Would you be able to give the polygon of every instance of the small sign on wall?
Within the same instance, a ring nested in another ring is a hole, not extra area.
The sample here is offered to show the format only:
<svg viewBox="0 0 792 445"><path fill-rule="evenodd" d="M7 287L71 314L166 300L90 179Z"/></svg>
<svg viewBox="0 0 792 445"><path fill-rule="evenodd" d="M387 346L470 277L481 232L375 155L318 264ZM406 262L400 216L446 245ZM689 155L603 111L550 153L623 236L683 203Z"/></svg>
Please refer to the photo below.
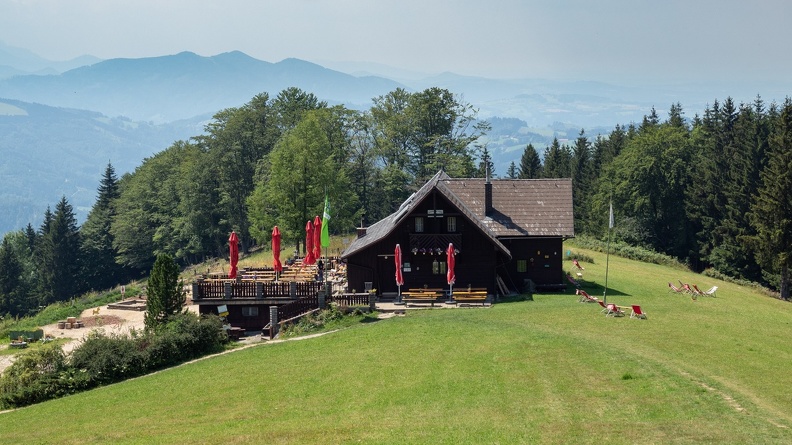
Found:
<svg viewBox="0 0 792 445"><path fill-rule="evenodd" d="M225 317L229 315L228 308L227 310L227 305L219 305L218 308L218 315L221 317Z"/></svg>

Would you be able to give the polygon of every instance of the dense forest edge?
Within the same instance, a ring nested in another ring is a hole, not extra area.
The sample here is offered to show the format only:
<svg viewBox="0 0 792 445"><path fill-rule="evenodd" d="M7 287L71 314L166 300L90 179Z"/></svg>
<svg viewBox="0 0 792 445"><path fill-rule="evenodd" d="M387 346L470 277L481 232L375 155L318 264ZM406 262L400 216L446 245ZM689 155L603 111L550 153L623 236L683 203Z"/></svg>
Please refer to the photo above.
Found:
<svg viewBox="0 0 792 445"><path fill-rule="evenodd" d="M749 105L716 100L700 115L685 119L681 103L672 104L664 121L654 109L639 122L616 126L609 135L587 138L584 128L570 145L556 140L540 154L528 143L518 164L513 162L504 173L495 172L484 138L490 125L477 117L477 110L446 89L432 88L413 93L398 89L373 99L373 106L364 112L330 105L310 93L291 87L274 97L262 92L240 107L218 111L200 136L178 141L143 162L134 172L118 178L111 163L106 166L95 203L84 223L78 227L71 203L64 196L52 210L47 208L42 226L6 233L0 246L0 314L13 317L33 315L46 305L143 277L160 254L168 254L183 266L226 255L228 235L233 229L238 234L243 252L268 241L273 226L278 224L285 244L300 252L305 221L322 214L326 195L330 204L330 232L345 234L360 224L372 224L390 213L439 169L454 177L484 177L487 173L504 178L572 178L576 234L601 239L608 233L609 206L614 207L613 241L665 254L696 271L710 270L725 277L757 283L778 291L782 299L789 299L789 267L792 262L792 197L792 100L767 105L759 96Z"/></svg>

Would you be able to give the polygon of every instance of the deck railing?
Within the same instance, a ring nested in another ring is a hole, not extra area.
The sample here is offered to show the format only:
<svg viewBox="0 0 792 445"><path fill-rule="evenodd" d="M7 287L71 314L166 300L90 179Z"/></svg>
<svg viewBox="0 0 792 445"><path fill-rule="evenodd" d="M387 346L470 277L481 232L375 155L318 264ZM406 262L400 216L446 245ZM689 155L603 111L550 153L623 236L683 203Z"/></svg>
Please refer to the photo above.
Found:
<svg viewBox="0 0 792 445"><path fill-rule="evenodd" d="M317 295L323 283L311 281L307 282L257 282L226 280L208 280L195 283L192 289L192 297L194 301L209 299L234 299L238 298L253 299L278 298L295 299Z"/></svg>

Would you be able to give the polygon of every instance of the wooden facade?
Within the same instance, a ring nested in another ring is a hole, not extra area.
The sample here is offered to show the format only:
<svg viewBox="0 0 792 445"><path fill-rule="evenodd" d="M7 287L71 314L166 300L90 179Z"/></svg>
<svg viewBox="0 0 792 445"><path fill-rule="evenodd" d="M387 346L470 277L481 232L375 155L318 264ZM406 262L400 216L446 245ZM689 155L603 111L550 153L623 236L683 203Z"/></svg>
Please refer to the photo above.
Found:
<svg viewBox="0 0 792 445"><path fill-rule="evenodd" d="M396 292L394 252L396 244L401 246L404 283L402 291L412 288L449 288L446 278L446 249L451 242L457 251L455 258L455 288L486 288L489 294L495 295L498 289L497 279L512 291L523 292L529 280L539 287L563 286L562 253L564 238L573 237L571 181L567 179L553 180L511 180L453 179L440 172L404 203L397 212L367 228L358 230L358 236L341 255L347 263L348 285L350 289L364 290L369 283L381 295Z"/></svg>

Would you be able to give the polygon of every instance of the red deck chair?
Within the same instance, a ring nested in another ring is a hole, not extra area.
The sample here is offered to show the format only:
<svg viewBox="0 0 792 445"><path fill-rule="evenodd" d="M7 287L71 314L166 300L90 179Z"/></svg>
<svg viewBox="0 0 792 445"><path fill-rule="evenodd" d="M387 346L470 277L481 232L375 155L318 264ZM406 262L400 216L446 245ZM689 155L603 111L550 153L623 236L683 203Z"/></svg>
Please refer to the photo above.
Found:
<svg viewBox="0 0 792 445"><path fill-rule="evenodd" d="M598 301L598 298L594 297L591 296L581 289L579 289L575 292L580 296L579 302L586 303L594 303Z"/></svg>
<svg viewBox="0 0 792 445"><path fill-rule="evenodd" d="M625 315L623 311L616 304L610 303L612 304L607 304L607 309L606 316L623 316Z"/></svg>
<svg viewBox="0 0 792 445"><path fill-rule="evenodd" d="M572 259L573 263L579 270L586 270L578 263L580 262L576 259Z"/></svg>
<svg viewBox="0 0 792 445"><path fill-rule="evenodd" d="M639 305L632 305L632 311L630 317L630 318L647 319L647 317L645 313L644 313Z"/></svg>

